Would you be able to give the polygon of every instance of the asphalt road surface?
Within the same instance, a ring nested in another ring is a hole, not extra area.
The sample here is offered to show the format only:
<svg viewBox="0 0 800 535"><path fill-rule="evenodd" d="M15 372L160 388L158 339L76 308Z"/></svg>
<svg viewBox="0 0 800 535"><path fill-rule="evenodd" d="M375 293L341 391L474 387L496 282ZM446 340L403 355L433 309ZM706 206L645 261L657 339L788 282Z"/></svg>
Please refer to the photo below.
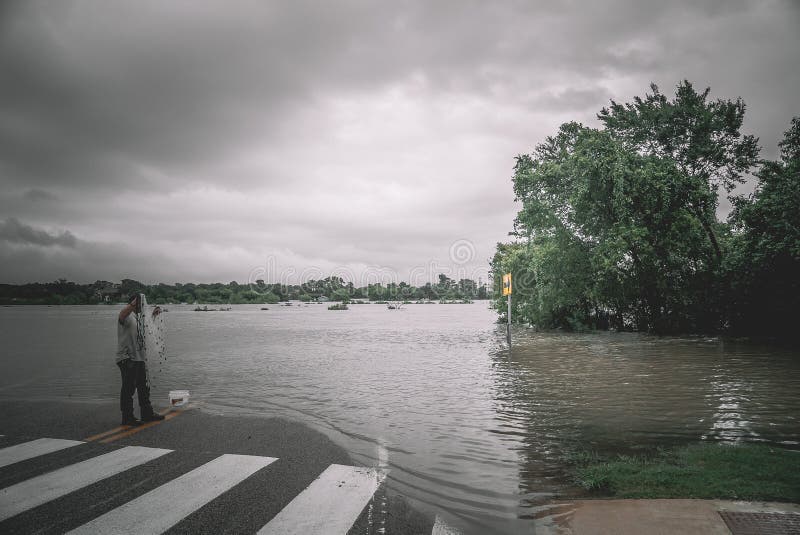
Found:
<svg viewBox="0 0 800 535"><path fill-rule="evenodd" d="M212 415L191 408L169 411L164 421L136 428L120 427L116 404L99 404L3 400L0 423L0 533L195 533L370 534L429 534L438 530L434 518L415 511L399 496L390 496L382 483L385 475L370 467L356 467L345 451L321 434L301 424L274 418L250 418Z"/></svg>

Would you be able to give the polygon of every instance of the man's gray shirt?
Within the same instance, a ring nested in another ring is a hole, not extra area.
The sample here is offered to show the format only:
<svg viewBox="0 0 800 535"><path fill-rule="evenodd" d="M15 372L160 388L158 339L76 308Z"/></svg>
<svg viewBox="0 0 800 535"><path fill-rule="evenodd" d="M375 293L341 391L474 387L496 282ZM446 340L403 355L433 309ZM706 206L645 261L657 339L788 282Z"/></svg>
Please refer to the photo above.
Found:
<svg viewBox="0 0 800 535"><path fill-rule="evenodd" d="M140 349L137 340L138 327L135 313L130 313L121 324L118 320L117 322L118 338L118 348L116 358L116 363L129 358L134 361L146 361L146 356L144 351Z"/></svg>

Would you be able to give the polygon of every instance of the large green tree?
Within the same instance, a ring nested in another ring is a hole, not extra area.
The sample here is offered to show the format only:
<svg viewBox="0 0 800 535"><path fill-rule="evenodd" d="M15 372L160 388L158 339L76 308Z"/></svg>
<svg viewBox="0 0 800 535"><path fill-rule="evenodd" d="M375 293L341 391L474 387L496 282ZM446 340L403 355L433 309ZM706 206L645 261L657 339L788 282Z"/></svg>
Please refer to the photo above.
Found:
<svg viewBox="0 0 800 535"><path fill-rule="evenodd" d="M687 205L704 230L712 246L717 262L721 261L723 252L718 239L716 211L720 186L728 193L743 181L743 176L758 162L758 139L751 135L742 135L741 129L746 107L742 99L709 101L710 87L698 93L690 82L684 81L677 86L674 100L669 100L655 84L651 84L652 92L644 97L634 97L633 102L622 104L612 101L610 107L602 109L598 116L607 131L630 148L642 154L655 156L672 162L683 175L690 180L691 187L687 192Z"/></svg>
<svg viewBox="0 0 800 535"><path fill-rule="evenodd" d="M529 237L531 268L536 281L531 319L542 325L572 327L581 324L595 327L607 322L617 327L662 331L682 329L700 321L695 310L687 309L685 290L702 285L696 279L706 273L708 252L702 230L685 201L690 182L670 160L638 153L627 147L608 132L567 122L556 136L547 138L533 153L518 157L513 181L516 195L523 205L515 224L518 233Z"/></svg>
<svg viewBox="0 0 800 535"><path fill-rule="evenodd" d="M709 330L718 328L722 306L718 271L724 254L721 239L729 234L716 217L719 187L729 192L756 161L758 149L756 138L739 133L745 108L742 101L708 101L708 90L698 94L687 81L678 85L675 100L668 100L653 84L652 93L624 105L613 102L598 115L604 129L594 129L568 122L530 154L518 156L513 179L516 198L523 206L515 221L515 233L527 243L528 270L536 283L519 306L529 321L542 326L611 326L661 332ZM504 251L498 248L497 266L502 266Z"/></svg>

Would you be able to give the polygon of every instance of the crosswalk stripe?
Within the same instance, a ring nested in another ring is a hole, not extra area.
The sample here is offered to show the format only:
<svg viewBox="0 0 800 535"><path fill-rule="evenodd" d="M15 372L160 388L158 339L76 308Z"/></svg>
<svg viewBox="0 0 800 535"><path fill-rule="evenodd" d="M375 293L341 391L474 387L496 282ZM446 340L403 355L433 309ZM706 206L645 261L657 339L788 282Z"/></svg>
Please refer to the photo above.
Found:
<svg viewBox="0 0 800 535"><path fill-rule="evenodd" d="M0 467L4 467L19 462L81 444L83 442L63 439L42 438L31 441L0 449Z"/></svg>
<svg viewBox="0 0 800 535"><path fill-rule="evenodd" d="M125 504L70 532L70 535L104 533L124 534L153 533L162 533L196 510L242 481L257 471L277 460L276 458L254 456L225 454Z"/></svg>
<svg viewBox="0 0 800 535"><path fill-rule="evenodd" d="M324 472L259 531L257 535L285 535L346 534L363 510L379 486L382 477L373 469L332 464Z"/></svg>
<svg viewBox="0 0 800 535"><path fill-rule="evenodd" d="M447 525L441 518L438 514L435 517L435 521L432 530L431 535L460 535L459 531Z"/></svg>
<svg viewBox="0 0 800 535"><path fill-rule="evenodd" d="M0 521L89 485L117 474L171 452L172 450L134 446L129 446L38 476L0 490Z"/></svg>

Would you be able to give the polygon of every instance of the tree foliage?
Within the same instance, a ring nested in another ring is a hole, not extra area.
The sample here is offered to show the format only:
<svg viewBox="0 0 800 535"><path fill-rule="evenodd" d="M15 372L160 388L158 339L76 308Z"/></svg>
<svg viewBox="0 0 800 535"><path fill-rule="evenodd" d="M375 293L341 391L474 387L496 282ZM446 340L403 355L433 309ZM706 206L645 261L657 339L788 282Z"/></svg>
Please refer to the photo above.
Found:
<svg viewBox="0 0 800 535"><path fill-rule="evenodd" d="M113 303L124 301L127 296L133 293L144 292L151 303L266 304L289 300L313 301L323 296L333 300L346 302L354 299L393 300L413 299L418 300L443 298L457 300L489 299L486 283L464 278L457 282L440 273L439 284L428 283L418 288L405 283L372 284L359 288L339 277L333 276L294 285L271 283L259 280L249 284L240 284L236 282L203 284L185 283L148 285L132 279L125 279L119 283L100 281L90 284L79 284L61 279L51 283L33 283L21 285L0 284L0 304L89 304L107 302Z"/></svg>
<svg viewBox="0 0 800 535"><path fill-rule="evenodd" d="M708 101L709 87L699 94L687 80L677 86L675 99L670 102L655 84L651 84L652 93L642 98L637 96L632 103L622 104L612 101L610 107L602 109L598 115L606 130L627 147L639 153L654 156L673 163L688 180L691 187L686 191L688 207L703 227L716 255L717 261L721 260L722 252L715 230L718 191L721 186L727 193L743 181L742 176L757 163L759 148L757 139L750 135L742 135L740 131L745 113L745 105L742 99Z"/></svg>
<svg viewBox="0 0 800 535"><path fill-rule="evenodd" d="M731 317L732 327L738 331L749 331L774 335L791 332L800 304L800 214L800 118L795 117L780 144L781 156L779 161L765 161L757 174L758 183L752 196L736 198L730 220L738 232L734 237L735 251L727 266L732 282L731 300L732 304Z"/></svg>
<svg viewBox="0 0 800 535"><path fill-rule="evenodd" d="M788 212L798 205L790 161L797 158L797 122L793 123L794 138L786 134L783 162L763 163L758 175L763 184L752 199L737 201L738 232L715 218L720 188L729 193L758 162L757 138L740 133L745 107L741 99L710 101L708 89L698 93L686 80L679 84L671 101L652 84L652 93L625 104L613 103L598 114L602 128L590 128L574 122L566 123L531 152L517 157L513 178L515 197L523 205L513 224L518 244L499 244L492 265L497 289L500 274L509 271L528 280L525 285L514 284L514 317L541 327L629 329L663 333L716 331L729 326L733 311L733 283L748 284L735 276L734 264L757 254L767 258L760 246L768 232L770 246L781 250L784 265L789 257L785 251L800 243L786 230L799 228ZM505 300L497 296L497 311L505 311Z"/></svg>
<svg viewBox="0 0 800 535"><path fill-rule="evenodd" d="M632 151L607 131L588 128L575 123L566 123L531 154L518 157L514 178L515 194L524 205L516 220L516 228L530 238L533 277L536 281L533 312L530 319L540 324L573 328L577 325L596 327L609 325L659 331L679 329L698 321L693 311L685 310L683 289L695 287L709 269L708 252L702 229L686 202L690 181L671 161Z"/></svg>

